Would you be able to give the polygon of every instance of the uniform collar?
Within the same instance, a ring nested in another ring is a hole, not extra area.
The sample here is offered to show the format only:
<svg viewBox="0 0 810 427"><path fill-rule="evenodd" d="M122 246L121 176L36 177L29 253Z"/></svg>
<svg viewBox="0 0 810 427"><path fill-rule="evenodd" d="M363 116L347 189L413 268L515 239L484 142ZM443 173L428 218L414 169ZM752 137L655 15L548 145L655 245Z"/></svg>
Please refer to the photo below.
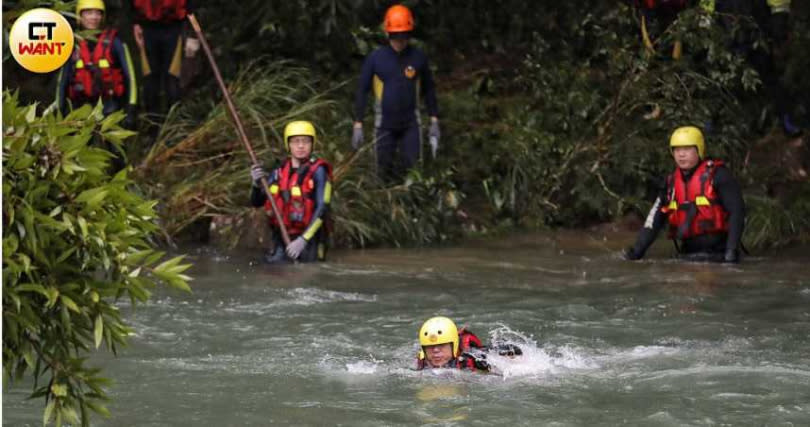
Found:
<svg viewBox="0 0 810 427"><path fill-rule="evenodd" d="M404 55L410 52L411 48L411 46L409 43L401 52L397 52L389 43L385 46L393 53L400 56Z"/></svg>

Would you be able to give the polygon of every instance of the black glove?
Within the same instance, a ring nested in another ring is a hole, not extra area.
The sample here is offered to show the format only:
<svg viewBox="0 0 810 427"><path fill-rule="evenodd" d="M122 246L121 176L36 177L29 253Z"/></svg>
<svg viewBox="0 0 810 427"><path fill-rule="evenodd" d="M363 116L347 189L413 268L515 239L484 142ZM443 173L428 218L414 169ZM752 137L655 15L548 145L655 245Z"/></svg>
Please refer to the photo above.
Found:
<svg viewBox="0 0 810 427"><path fill-rule="evenodd" d="M736 249L727 249L725 252L723 260L724 263L735 263L733 264L739 263L739 251Z"/></svg>
<svg viewBox="0 0 810 427"><path fill-rule="evenodd" d="M499 344L492 346L497 351L500 356L511 357L518 356L523 354L521 348L514 344L502 343L504 344Z"/></svg>
<svg viewBox="0 0 810 427"><path fill-rule="evenodd" d="M641 259L644 255L639 253L634 249L636 248L632 246L625 249L623 255L626 260L630 260L633 261Z"/></svg>
<svg viewBox="0 0 810 427"><path fill-rule="evenodd" d="M475 368L482 371L486 371L488 372L491 368L488 362L484 359L476 358L474 361Z"/></svg>

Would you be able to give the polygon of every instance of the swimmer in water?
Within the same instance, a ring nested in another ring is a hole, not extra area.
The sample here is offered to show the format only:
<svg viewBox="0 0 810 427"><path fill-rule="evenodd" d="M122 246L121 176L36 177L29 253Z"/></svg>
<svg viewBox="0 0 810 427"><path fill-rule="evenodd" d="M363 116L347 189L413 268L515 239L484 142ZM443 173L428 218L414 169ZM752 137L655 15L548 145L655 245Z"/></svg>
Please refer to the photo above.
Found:
<svg viewBox="0 0 810 427"><path fill-rule="evenodd" d="M440 368L462 369L476 371L488 372L492 369L486 359L488 351L496 350L499 355L513 357L522 354L521 348L511 344L502 344L495 346L484 346L479 338L473 333L463 328L459 330L451 319L439 316L427 320L422 326L419 332L419 341L421 349L417 359L416 370Z"/></svg>

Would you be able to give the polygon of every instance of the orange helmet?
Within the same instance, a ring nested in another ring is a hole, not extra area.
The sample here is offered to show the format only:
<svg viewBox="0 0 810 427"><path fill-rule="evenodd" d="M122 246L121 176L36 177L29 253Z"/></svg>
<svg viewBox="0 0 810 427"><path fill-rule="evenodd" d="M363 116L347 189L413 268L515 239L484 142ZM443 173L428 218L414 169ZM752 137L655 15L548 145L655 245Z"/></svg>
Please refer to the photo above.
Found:
<svg viewBox="0 0 810 427"><path fill-rule="evenodd" d="M398 5L391 6L386 12L384 20L384 30L388 33L400 33L413 31L414 27L414 20L411 11L405 6L397 4Z"/></svg>

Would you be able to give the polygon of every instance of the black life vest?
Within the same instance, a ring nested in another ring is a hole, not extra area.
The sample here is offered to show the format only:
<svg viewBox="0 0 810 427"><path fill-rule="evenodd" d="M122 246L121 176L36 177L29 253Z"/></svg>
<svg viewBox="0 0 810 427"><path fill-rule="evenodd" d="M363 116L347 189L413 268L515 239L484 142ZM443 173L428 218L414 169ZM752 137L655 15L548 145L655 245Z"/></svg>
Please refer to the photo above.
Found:
<svg viewBox="0 0 810 427"><path fill-rule="evenodd" d="M126 90L123 71L112 52L112 48L118 31L114 29L109 29L100 33L93 51L91 53L87 40L81 39L78 44L78 57L75 62L73 78L68 88L68 98L75 102L92 101L101 98L122 97Z"/></svg>

